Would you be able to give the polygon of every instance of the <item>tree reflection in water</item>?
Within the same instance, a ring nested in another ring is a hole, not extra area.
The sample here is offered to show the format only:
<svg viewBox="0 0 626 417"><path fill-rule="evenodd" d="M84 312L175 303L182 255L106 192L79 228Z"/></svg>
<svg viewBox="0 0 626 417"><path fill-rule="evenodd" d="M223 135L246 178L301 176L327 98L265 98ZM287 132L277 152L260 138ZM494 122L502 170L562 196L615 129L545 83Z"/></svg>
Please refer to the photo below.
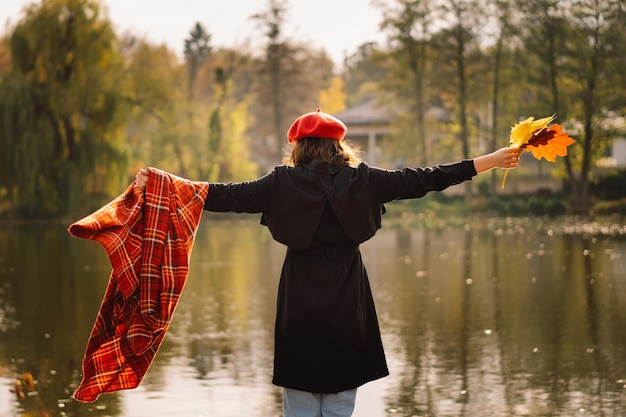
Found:
<svg viewBox="0 0 626 417"><path fill-rule="evenodd" d="M540 219L504 219L470 222L467 226L430 228L422 224L410 228L388 227L361 248L374 290L391 376L361 388L354 417L403 416L626 416L626 229L620 224L543 223ZM80 360L111 269L100 246L68 237L62 225L0 228L0 416L40 415L38 400L50 415L120 417L182 415L205 416L279 416L282 410L281 391L271 384L275 297L284 251L255 220L223 221L207 215L198 233L191 260L191 275L166 339L142 385L136 390L102 396L95 404L78 404L69 398L80 377ZM20 401L11 391L15 380L27 371L34 375L36 393Z"/></svg>

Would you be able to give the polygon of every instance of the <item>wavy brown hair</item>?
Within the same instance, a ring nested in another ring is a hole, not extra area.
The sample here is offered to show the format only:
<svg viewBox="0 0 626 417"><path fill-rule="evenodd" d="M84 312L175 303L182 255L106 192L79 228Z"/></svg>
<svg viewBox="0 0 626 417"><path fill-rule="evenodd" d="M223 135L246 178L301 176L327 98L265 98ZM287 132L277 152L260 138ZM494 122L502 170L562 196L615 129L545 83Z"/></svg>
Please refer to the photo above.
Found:
<svg viewBox="0 0 626 417"><path fill-rule="evenodd" d="M340 141L332 139L314 138L302 138L296 142L283 160L284 164L290 166L297 166L306 164L314 160L328 161L338 165L356 167L362 160L357 156L358 150L345 141Z"/></svg>

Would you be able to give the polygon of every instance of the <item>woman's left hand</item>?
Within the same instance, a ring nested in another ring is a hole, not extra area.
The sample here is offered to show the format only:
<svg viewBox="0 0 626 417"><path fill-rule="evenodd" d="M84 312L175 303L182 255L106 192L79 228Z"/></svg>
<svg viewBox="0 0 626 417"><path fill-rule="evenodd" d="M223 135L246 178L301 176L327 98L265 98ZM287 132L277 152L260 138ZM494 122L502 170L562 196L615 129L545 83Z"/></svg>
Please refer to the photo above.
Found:
<svg viewBox="0 0 626 417"><path fill-rule="evenodd" d="M146 169L141 169L136 173L136 178L135 185L143 191L145 191L149 175L149 171Z"/></svg>

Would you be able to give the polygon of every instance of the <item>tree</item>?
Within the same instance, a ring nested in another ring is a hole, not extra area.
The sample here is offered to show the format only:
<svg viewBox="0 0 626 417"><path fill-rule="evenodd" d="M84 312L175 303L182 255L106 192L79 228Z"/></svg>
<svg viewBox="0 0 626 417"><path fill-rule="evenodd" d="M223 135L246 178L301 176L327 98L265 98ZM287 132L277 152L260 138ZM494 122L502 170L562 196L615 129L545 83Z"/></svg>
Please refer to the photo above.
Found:
<svg viewBox="0 0 626 417"><path fill-rule="evenodd" d="M548 114L556 113L561 123L569 124L577 143L571 147L570 155L564 161L572 208L577 213L588 213L591 206L589 194L590 178L595 161L608 146L609 136L605 134L606 119L611 110L619 110L619 105L614 99L615 82L623 75L623 62L619 53L622 36L624 24L624 11L621 2L610 0L572 0L566 9L557 0L535 0L525 3L524 9L526 16L525 48L528 54L538 58L537 75L532 79L537 85L537 91L548 91L550 107L544 111ZM543 85L549 87L542 90Z"/></svg>
<svg viewBox="0 0 626 417"><path fill-rule="evenodd" d="M567 116L558 82L561 76L562 66L559 62L563 51L566 34L567 23L559 0L531 0L519 5L524 15L522 26L522 39L524 43L524 47L521 53L526 59L523 64L527 67L525 75L535 87L535 94L531 102L536 111L539 103L546 102L545 109L538 109L543 113L555 113L564 121Z"/></svg>
<svg viewBox="0 0 626 417"><path fill-rule="evenodd" d="M27 6L24 18L17 24L11 35L11 71L0 83L0 140L3 151L0 163L9 168L11 174L5 179L7 188L11 189L14 204L27 216L46 216L64 214L76 209L84 209L102 202L92 197L107 195L112 188L117 188L124 176L127 159L121 133L124 121L124 103L120 89L121 61L115 34L108 19L102 15L99 3L92 0L50 0Z"/></svg>
<svg viewBox="0 0 626 417"><path fill-rule="evenodd" d="M439 79L439 86L444 88L442 92L448 92L454 99L454 108L458 125L458 140L461 144L462 158L466 159L470 158L470 131L468 110L473 96L473 101L479 101L480 82L477 77L482 71L471 72L472 65L484 57L480 49L478 28L482 27L481 17L484 6L481 2L471 2L464 0L445 0L442 5L443 16L448 25L434 37L435 47L440 53L438 57L440 70L438 76L448 77L449 82ZM471 183L465 182L465 200L469 200L471 196ZM471 86L475 89L470 92ZM446 91L446 86L450 87Z"/></svg>
<svg viewBox="0 0 626 417"><path fill-rule="evenodd" d="M255 81L253 87L255 96L251 111L256 121L256 129L253 133L257 141L256 155L258 161L267 166L271 166L282 159L286 133L292 121L302 113L313 111L319 106L319 94L322 89L328 88L333 76L333 63L324 51L312 50L307 46L284 38L283 28L288 10L288 1L270 0L266 11L253 16L264 31L266 38L265 55L256 59L256 67L253 72Z"/></svg>
<svg viewBox="0 0 626 417"><path fill-rule="evenodd" d="M210 42L212 37L201 23L197 22L187 38L184 42L184 56L188 71L188 99L191 103L193 100L193 94L195 81L199 70L208 57L212 49Z"/></svg>
<svg viewBox="0 0 626 417"><path fill-rule="evenodd" d="M432 18L431 9L431 2L427 0L396 0L394 4L399 7L395 9L387 2L381 2L380 6L385 8L383 21L381 25L381 29L389 31L393 58L390 73L395 74L390 79L395 90L397 98L408 103L411 115L410 119L414 120L410 130L416 132L418 147L416 154L420 155L419 163L426 167L429 153L427 145L425 124L426 102L425 84L427 75L429 27Z"/></svg>
<svg viewBox="0 0 626 417"><path fill-rule="evenodd" d="M343 72L343 76L345 80L345 88L347 96L347 103L349 106L358 104L373 99L379 98L380 94L380 90L379 85L385 81L389 75L388 66L385 65L387 58L387 52L380 50L376 43L370 42L359 45L356 52L344 58Z"/></svg>
<svg viewBox="0 0 626 417"><path fill-rule="evenodd" d="M513 5L510 0L495 0L491 3L493 16L492 18L495 22L495 45L491 48L492 84L492 95L488 109L489 113L488 118L488 128L490 129L489 148L492 152L499 148L498 139L501 135L501 131L499 121L501 110L502 88L504 83L502 75L506 53L507 40L511 39L514 31L512 23L515 17L514 12ZM494 194L497 188L496 171L492 170L490 179L491 181L491 189Z"/></svg>
<svg viewBox="0 0 626 417"><path fill-rule="evenodd" d="M188 158L181 163L174 149L180 137L184 137L189 129L188 104L186 94L186 83L185 68L180 62L175 53L163 45L154 45L143 39L126 34L121 42L125 65L124 75L126 98L131 107L126 128L126 139L130 149L133 173L140 167L157 166L167 171L180 174L181 164L185 166Z"/></svg>
<svg viewBox="0 0 626 417"><path fill-rule="evenodd" d="M216 181L218 177L223 180L228 179L232 179L233 174L227 159L220 159L220 152L224 146L224 139L222 123L222 111L228 98L230 79L234 69L233 61L227 68L220 66L215 69L215 87L217 95L217 101L209 117L208 132L208 142L207 169L203 170L206 177ZM199 166L203 166L204 161L200 161ZM233 53L228 56L233 56Z"/></svg>
<svg viewBox="0 0 626 417"><path fill-rule="evenodd" d="M269 80L269 85L268 96L272 113L271 115L274 141L278 146L276 155L279 159L282 153L280 145L284 127L284 120L282 103L284 98L283 62L291 53L291 49L283 38L283 28L288 8L288 1L269 0L268 7L266 11L253 16L265 30L265 35L267 39L265 54L264 68L262 70Z"/></svg>
<svg viewBox="0 0 626 417"><path fill-rule="evenodd" d="M197 22L191 31L189 37L184 42L184 56L187 67L187 90L189 125L189 138L193 143L195 135L200 133L200 129L195 126L195 121L194 114L198 109L194 102L194 91L195 83L199 70L209 56L212 48L210 45L211 36L201 23ZM179 170L180 176L189 176L185 162L184 150L186 141L184 135L181 135L172 142L174 153L178 160Z"/></svg>
<svg viewBox="0 0 626 417"><path fill-rule="evenodd" d="M251 178L258 175L256 164L249 160L252 146L249 134L251 119L249 112L254 80L252 60L249 54L242 48L221 48L213 51L209 60L199 69L195 91L202 94L202 100L196 100L194 108L197 113L202 112L203 125L189 145L193 155L191 168L197 173L198 177L214 181L232 181Z"/></svg>
<svg viewBox="0 0 626 417"><path fill-rule="evenodd" d="M11 61L10 52L8 49L8 44L9 42L7 38L2 37L0 40L0 77L8 73L10 69L11 65Z"/></svg>
<svg viewBox="0 0 626 417"><path fill-rule="evenodd" d="M332 78L329 88L321 90L319 100L320 106L326 113L333 114L345 110L346 106L346 94L344 90L344 80L340 77L336 76Z"/></svg>
<svg viewBox="0 0 626 417"><path fill-rule="evenodd" d="M594 162L602 153L608 144L608 136L602 133L610 100L605 99L612 94L613 86L610 81L609 71L615 47L613 33L623 31L624 23L622 5L614 0L574 0L567 12L567 16L573 27L567 39L567 55L568 61L567 74L574 90L574 97L577 103L570 114L582 122L582 135L578 136L580 166L576 173L570 158L566 158L566 164L572 197L572 206L577 213L588 213L590 206L589 190L591 170Z"/></svg>

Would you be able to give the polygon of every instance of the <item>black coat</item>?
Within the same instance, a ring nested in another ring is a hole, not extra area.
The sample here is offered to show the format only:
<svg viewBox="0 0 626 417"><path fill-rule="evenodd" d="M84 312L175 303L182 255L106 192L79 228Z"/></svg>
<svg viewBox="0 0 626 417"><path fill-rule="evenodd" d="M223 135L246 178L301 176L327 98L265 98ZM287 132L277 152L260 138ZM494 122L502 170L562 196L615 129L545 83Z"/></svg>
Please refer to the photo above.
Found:
<svg viewBox="0 0 626 417"><path fill-rule="evenodd" d="M472 160L465 160L458 163L423 169L383 170L362 163L356 168L340 166L318 160L301 167L278 166L271 173L254 181L224 184L210 184L205 210L262 213L261 222L268 227L274 239L288 247L279 285L275 337L274 383L279 386L319 393L333 393L357 387L365 383L388 375L372 293L358 245L372 237L380 227L385 203L398 199L419 198L431 191L438 191L472 178L476 173Z"/></svg>

